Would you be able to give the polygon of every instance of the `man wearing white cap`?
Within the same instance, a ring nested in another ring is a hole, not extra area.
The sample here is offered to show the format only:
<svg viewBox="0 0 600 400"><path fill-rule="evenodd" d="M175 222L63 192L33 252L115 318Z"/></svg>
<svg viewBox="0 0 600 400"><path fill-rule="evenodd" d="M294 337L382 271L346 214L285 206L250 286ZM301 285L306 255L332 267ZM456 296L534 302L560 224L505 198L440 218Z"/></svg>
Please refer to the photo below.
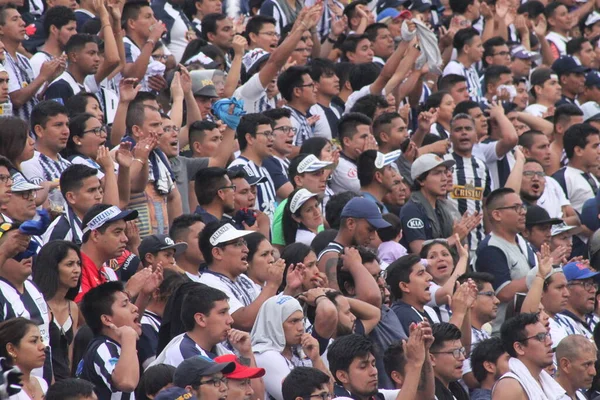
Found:
<svg viewBox="0 0 600 400"><path fill-rule="evenodd" d="M266 274L268 280L259 292L251 280L245 274L248 267L248 249L244 237L253 231L238 230L229 223L218 223L214 222L206 225L199 238L199 246L208 268L201 272L200 282L224 292L229 297L230 313L234 320L233 326L238 329L247 331L251 330L261 305L269 298L275 296L283 278L283 268L277 263L269 264Z"/></svg>
<svg viewBox="0 0 600 400"><path fill-rule="evenodd" d="M108 281L118 281L117 276L113 270L105 265L109 260L121 256L125 249L128 241L125 231L125 222L136 219L138 215L138 211L122 211L117 207L104 204L96 204L85 215L82 221L83 228L83 243L81 247L82 271L80 292L74 300L79 303L89 290Z"/></svg>
<svg viewBox="0 0 600 400"><path fill-rule="evenodd" d="M454 242L453 221L451 212L446 203L440 200L446 195L447 177L447 170L455 165L454 160L445 160L434 154L426 154L417 158L411 166L411 178L414 182L413 189L410 199L401 209L400 216L403 231L402 244L416 254L420 252L425 240L437 238L446 238L450 241Z"/></svg>
<svg viewBox="0 0 600 400"><path fill-rule="evenodd" d="M378 206L382 213L389 213L386 207L383 203L383 198L391 191L394 184L394 171L392 164L399 158L401 151L396 150L387 154L384 154L375 150L367 150L358 157L357 168L358 177L361 187L361 195L365 198L374 202Z"/></svg>

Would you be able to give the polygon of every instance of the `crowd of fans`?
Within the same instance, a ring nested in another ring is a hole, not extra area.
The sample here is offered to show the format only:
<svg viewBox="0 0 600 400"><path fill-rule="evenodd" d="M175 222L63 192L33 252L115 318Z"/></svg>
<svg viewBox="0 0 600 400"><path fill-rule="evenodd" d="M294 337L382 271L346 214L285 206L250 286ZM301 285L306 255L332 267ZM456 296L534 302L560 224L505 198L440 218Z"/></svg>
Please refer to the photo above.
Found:
<svg viewBox="0 0 600 400"><path fill-rule="evenodd" d="M310 399L401 400L520 400L599 399L600 287L600 0L151 0L22 0L0 4L0 399L27 400L186 400L306 400Z"/></svg>

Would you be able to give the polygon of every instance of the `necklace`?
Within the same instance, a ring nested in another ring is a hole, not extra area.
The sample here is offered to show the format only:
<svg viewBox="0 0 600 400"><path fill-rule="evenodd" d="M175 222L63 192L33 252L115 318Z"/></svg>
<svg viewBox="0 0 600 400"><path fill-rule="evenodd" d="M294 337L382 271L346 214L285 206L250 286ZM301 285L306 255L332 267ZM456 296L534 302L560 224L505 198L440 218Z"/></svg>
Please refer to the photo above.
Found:
<svg viewBox="0 0 600 400"><path fill-rule="evenodd" d="M37 393L37 389L40 385L36 381L32 383L31 377L29 382L23 385L23 389L28 396L29 396L31 400L37 400L38 398ZM44 396L42 395L38 397L40 399Z"/></svg>

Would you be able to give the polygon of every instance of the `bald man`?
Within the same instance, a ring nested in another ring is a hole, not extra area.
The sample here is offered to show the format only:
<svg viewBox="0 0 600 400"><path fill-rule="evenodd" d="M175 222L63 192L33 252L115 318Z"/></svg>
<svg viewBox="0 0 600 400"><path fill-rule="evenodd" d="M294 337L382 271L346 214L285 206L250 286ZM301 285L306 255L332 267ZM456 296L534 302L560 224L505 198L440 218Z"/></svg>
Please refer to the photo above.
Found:
<svg viewBox="0 0 600 400"><path fill-rule="evenodd" d="M555 379L566 392L571 399L585 400L586 398L580 390L589 389L596 374L595 363L597 358L596 347L589 339L582 335L569 335L560 341L559 345L556 348L556 358L558 365Z"/></svg>

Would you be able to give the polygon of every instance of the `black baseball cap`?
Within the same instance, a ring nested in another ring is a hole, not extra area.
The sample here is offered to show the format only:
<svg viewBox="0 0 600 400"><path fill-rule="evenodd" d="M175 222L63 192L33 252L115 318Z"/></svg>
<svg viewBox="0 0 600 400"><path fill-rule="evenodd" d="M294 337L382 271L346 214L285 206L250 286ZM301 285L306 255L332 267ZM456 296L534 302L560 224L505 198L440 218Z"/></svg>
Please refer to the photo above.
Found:
<svg viewBox="0 0 600 400"><path fill-rule="evenodd" d="M527 208L526 221L526 227L530 227L538 225L552 225L559 224L563 223L563 220L556 218L550 218L548 212L544 208L534 205Z"/></svg>
<svg viewBox="0 0 600 400"><path fill-rule="evenodd" d="M194 386L198 384L202 377L214 375L219 372L226 374L232 373L236 368L235 362L217 363L210 359L204 356L194 356L183 361L176 369L173 378L173 385L184 388L189 385Z"/></svg>
<svg viewBox="0 0 600 400"><path fill-rule="evenodd" d="M143 260L146 254L153 254L163 250L171 249L175 249L175 256L182 254L188 247L187 243L183 242L175 243L169 236L162 234L154 234L156 235L151 235L144 238L138 248L139 258Z"/></svg>

